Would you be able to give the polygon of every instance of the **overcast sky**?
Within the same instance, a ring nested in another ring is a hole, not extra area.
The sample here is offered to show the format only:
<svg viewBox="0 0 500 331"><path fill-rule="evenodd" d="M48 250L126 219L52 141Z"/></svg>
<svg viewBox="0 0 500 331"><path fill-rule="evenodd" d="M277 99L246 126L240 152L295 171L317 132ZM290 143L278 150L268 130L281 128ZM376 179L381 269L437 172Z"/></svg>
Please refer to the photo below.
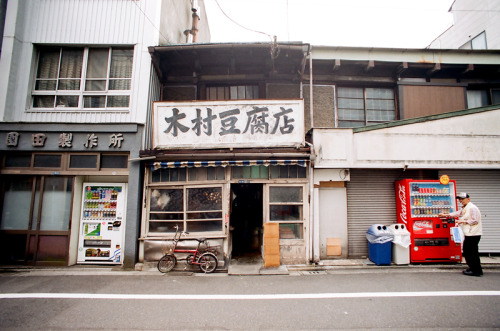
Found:
<svg viewBox="0 0 500 331"><path fill-rule="evenodd" d="M271 41L269 36L277 36L277 40L282 42L299 41L316 45L409 48L425 48L438 36L453 24L453 16L448 11L454 0L216 0L204 0L211 32L211 42L240 42ZM223 14L217 2L228 17Z"/></svg>

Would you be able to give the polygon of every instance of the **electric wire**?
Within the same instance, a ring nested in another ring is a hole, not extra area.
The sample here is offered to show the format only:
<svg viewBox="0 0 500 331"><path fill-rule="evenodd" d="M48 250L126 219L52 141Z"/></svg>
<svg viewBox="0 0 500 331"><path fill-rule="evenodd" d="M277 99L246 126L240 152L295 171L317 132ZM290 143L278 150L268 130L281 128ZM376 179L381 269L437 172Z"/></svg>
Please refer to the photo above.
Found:
<svg viewBox="0 0 500 331"><path fill-rule="evenodd" d="M265 35L269 37L272 42L274 37L267 33L251 29L244 26L240 24L227 15L221 7L218 1L219 0L214 0L217 5L223 14L227 18L232 22L237 25L246 30L257 33Z"/></svg>
<svg viewBox="0 0 500 331"><path fill-rule="evenodd" d="M249 31L265 35L269 37L271 41L270 55L273 60L277 58L279 55L280 51L279 47L277 43L277 37L264 32L259 31L248 28L240 24L227 15L221 7L218 1L219 0L214 0L217 5L224 16L230 20L230 21L244 29ZM274 68L274 62L273 64L273 70Z"/></svg>
<svg viewBox="0 0 500 331"><path fill-rule="evenodd" d="M147 19L153 28L158 31L158 32L166 41L170 43L170 41L167 37L163 35L160 29L156 27L156 26L154 23L142 9L137 3L136 1L133 2L135 5L146 19Z"/></svg>

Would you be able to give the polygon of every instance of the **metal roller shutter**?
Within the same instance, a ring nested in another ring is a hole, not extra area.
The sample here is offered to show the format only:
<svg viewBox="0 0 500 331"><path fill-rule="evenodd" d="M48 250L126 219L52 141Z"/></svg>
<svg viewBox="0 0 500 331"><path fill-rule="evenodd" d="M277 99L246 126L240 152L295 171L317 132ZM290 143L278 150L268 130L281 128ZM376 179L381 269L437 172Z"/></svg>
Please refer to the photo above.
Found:
<svg viewBox="0 0 500 331"><path fill-rule="evenodd" d="M500 170L448 170L446 171L441 171L440 174L447 174L452 179L456 180L457 186L457 192L466 192L470 194L471 200L480 210L482 215L483 229L483 233L479 245L479 249L480 253L500 253Z"/></svg>
<svg viewBox="0 0 500 331"><path fill-rule="evenodd" d="M396 222L396 208L394 182L397 180L406 178L419 179L437 179L437 171L421 170L408 170L403 172L403 170L351 169L350 180L347 184L348 238L348 254L351 258L368 256L368 243L366 237L366 232L371 225L376 224L391 224Z"/></svg>

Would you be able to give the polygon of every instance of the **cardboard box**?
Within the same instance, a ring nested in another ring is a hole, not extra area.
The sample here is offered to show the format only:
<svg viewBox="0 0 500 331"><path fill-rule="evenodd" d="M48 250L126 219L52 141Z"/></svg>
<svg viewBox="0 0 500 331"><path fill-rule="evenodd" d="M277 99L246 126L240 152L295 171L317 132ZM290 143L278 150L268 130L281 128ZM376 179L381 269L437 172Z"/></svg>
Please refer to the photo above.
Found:
<svg viewBox="0 0 500 331"><path fill-rule="evenodd" d="M264 258L264 266L267 267L275 267L280 266L280 256L278 255L265 255Z"/></svg>
<svg viewBox="0 0 500 331"><path fill-rule="evenodd" d="M264 244L264 255L278 255L280 254L279 243L277 244L279 245L268 244Z"/></svg>
<svg viewBox="0 0 500 331"><path fill-rule="evenodd" d="M264 226L264 238L279 238L279 224L277 223L265 223Z"/></svg>
<svg viewBox="0 0 500 331"><path fill-rule="evenodd" d="M340 256L341 254L341 238L327 238L327 256Z"/></svg>

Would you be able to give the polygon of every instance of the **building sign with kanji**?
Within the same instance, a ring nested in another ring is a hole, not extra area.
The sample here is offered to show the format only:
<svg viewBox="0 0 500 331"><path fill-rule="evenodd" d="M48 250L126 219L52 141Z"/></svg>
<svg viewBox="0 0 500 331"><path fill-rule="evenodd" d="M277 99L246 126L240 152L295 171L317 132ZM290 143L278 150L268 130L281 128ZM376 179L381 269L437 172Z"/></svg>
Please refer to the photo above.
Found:
<svg viewBox="0 0 500 331"><path fill-rule="evenodd" d="M153 134L154 148L158 149L179 148L212 148L245 147L274 147L297 146L304 144L304 107L303 100L240 100L232 101L174 102L155 102L154 107L154 127Z"/></svg>

